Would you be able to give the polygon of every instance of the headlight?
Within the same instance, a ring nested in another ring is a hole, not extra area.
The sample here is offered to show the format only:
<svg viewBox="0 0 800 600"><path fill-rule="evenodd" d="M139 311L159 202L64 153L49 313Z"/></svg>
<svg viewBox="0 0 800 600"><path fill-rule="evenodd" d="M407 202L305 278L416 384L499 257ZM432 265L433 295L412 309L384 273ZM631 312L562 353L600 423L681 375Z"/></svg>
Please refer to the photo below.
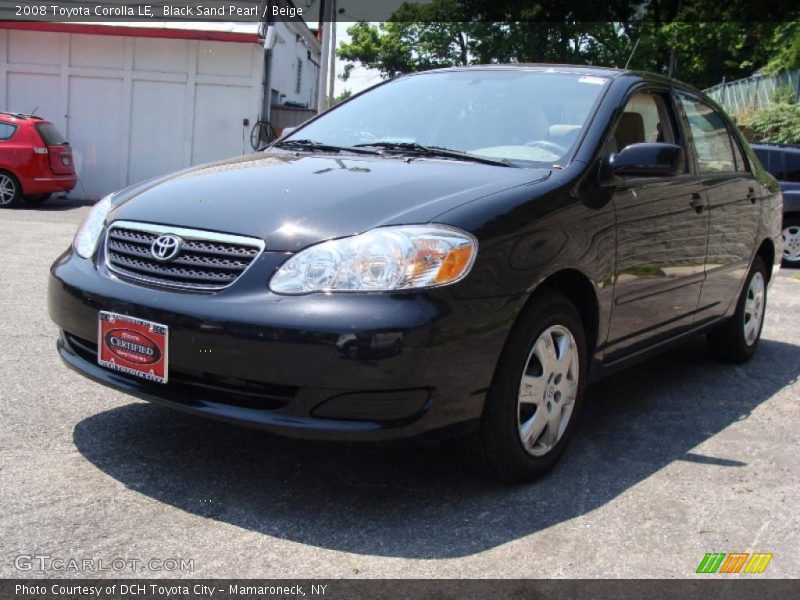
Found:
<svg viewBox="0 0 800 600"><path fill-rule="evenodd" d="M371 292L426 288L451 284L465 277L471 268L477 253L477 239L465 232L441 225L415 225L378 228L356 236L325 242L303 250L286 261L271 279L270 288L274 293L291 295L315 292Z"/></svg>
<svg viewBox="0 0 800 600"><path fill-rule="evenodd" d="M87 216L81 224L76 233L73 243L73 248L78 255L83 258L91 258L95 252L104 227L106 218L112 207L111 200L114 194L109 194L96 203L92 208Z"/></svg>

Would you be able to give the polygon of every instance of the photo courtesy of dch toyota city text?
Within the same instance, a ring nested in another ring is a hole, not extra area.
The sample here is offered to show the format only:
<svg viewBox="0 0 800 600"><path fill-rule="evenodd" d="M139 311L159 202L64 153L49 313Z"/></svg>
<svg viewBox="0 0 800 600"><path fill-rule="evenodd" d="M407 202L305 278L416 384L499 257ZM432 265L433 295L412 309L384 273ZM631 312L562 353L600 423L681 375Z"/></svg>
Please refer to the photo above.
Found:
<svg viewBox="0 0 800 600"><path fill-rule="evenodd" d="M0 600L208 600L581 599L782 600L800 595L800 8L790 1L622 0L606 4L571 0L0 0Z"/></svg>

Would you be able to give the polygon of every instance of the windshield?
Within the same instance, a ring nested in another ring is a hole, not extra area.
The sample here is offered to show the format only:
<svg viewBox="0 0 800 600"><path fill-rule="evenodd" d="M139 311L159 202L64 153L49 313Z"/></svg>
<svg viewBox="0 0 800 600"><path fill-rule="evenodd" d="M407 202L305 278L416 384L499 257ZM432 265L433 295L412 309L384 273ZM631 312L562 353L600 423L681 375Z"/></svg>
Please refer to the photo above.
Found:
<svg viewBox="0 0 800 600"><path fill-rule="evenodd" d="M400 143L452 149L476 155L525 163L535 166L562 164L576 143L596 101L608 82L608 78L564 73L509 69L505 70L470 70L434 73L405 77L378 87L330 111L286 138L345 147L370 144Z"/></svg>

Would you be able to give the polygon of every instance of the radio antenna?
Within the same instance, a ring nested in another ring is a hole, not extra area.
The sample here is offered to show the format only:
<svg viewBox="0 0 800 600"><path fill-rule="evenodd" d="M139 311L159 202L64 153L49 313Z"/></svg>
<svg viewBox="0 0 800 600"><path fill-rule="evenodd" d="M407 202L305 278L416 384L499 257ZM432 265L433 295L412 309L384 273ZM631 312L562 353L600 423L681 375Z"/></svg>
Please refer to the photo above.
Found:
<svg viewBox="0 0 800 600"><path fill-rule="evenodd" d="M641 38L638 38L625 65L624 69L628 69L628 67L638 47Z"/></svg>

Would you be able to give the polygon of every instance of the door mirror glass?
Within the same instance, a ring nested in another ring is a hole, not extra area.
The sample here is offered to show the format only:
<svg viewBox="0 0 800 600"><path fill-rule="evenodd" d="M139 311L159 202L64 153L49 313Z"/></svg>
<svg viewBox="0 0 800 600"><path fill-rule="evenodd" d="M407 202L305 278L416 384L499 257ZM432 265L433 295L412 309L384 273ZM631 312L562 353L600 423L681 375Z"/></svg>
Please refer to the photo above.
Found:
<svg viewBox="0 0 800 600"><path fill-rule="evenodd" d="M609 170L615 175L658 176L665 176L676 175L683 172L684 162L683 148L675 144L652 142L630 144L617 153L611 155L608 159Z"/></svg>

